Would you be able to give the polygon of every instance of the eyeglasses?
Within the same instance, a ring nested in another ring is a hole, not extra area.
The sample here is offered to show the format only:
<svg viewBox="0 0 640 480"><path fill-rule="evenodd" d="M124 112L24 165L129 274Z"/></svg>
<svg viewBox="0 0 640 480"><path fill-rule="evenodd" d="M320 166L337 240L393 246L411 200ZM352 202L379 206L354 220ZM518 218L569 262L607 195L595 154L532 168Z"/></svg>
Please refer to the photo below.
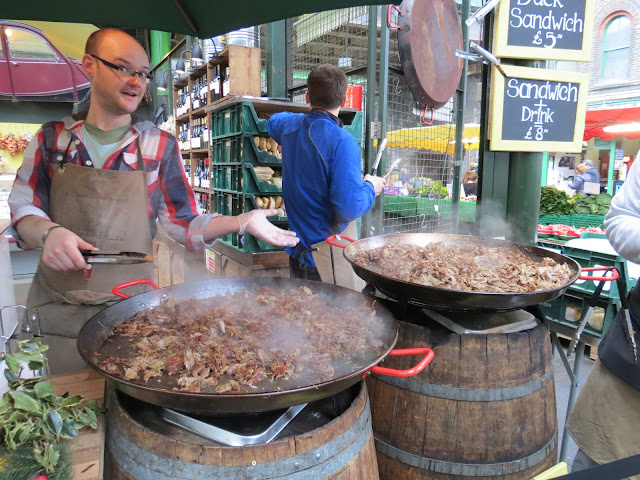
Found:
<svg viewBox="0 0 640 480"><path fill-rule="evenodd" d="M111 68L116 71L119 76L124 80L128 80L137 76L137 77L141 84L145 84L152 81L153 77L150 73L144 72L139 72L127 67L121 65L117 65L107 61L95 55L90 54L90 56L102 62L106 66Z"/></svg>

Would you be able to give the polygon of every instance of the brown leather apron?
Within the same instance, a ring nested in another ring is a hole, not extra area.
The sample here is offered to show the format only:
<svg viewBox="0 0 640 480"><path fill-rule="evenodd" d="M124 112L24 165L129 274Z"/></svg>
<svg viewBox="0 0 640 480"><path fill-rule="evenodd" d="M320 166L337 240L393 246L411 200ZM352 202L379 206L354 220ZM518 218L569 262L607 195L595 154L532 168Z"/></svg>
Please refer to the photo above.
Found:
<svg viewBox="0 0 640 480"><path fill-rule="evenodd" d="M123 251L133 251L152 254L152 241L149 223L146 174L143 170L142 156L138 145L137 172L128 172L90 168L63 163L60 167L55 166L50 193L51 208L50 217L52 221L70 230L105 253L115 253ZM61 272L52 269L40 262L27 299L27 305L30 316L37 309L44 341L50 347L47 353L52 374L79 369L86 367L76 348L76 338L81 328L88 319L120 299L110 292L114 286L127 281L153 278L153 262L131 265L116 265L94 264L90 279L86 279L83 271L79 270ZM126 290L132 295L146 291L145 286Z"/></svg>
<svg viewBox="0 0 640 480"><path fill-rule="evenodd" d="M344 258L343 249L338 247L332 246L325 242L314 244L311 248L313 258L320 277L323 282L345 287L360 292L363 290L366 284L361 278L357 276L348 261ZM356 221L351 221L341 234L356 240L359 238Z"/></svg>

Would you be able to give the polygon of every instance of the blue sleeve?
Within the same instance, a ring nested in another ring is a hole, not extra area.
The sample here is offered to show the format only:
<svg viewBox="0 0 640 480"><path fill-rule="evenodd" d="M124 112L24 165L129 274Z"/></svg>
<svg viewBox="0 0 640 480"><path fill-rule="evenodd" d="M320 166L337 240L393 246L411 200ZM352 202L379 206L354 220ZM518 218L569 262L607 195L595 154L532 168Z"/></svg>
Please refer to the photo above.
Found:
<svg viewBox="0 0 640 480"><path fill-rule="evenodd" d="M581 173L581 175L577 175L574 180L575 181L570 183L569 182L568 187L573 189L577 191L581 189L584 183L584 178Z"/></svg>
<svg viewBox="0 0 640 480"><path fill-rule="evenodd" d="M361 168L361 152L354 138L347 134L340 139L337 143L334 150L334 158L330 168L330 195L332 206L339 222L350 222L366 213L371 207L375 198L375 191L373 185L369 182L363 182Z"/></svg>
<svg viewBox="0 0 640 480"><path fill-rule="evenodd" d="M287 121L291 114L292 113L286 112L283 112L274 114L269 118L268 123L268 134L275 140L279 143L281 143L281 139Z"/></svg>

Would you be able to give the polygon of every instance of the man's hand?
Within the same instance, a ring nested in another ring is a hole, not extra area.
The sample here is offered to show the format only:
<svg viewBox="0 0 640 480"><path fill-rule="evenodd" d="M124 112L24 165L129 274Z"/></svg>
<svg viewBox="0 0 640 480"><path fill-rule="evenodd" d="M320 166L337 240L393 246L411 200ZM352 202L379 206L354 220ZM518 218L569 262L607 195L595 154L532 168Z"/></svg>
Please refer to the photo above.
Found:
<svg viewBox="0 0 640 480"><path fill-rule="evenodd" d="M55 270L61 271L83 269L87 268L86 261L79 250L99 250L72 232L64 228L54 228L47 237L43 246L42 257L44 264Z"/></svg>
<svg viewBox="0 0 640 480"><path fill-rule="evenodd" d="M368 174L366 175L365 175L363 180L366 181L370 182L373 186L375 191L375 196L377 197L383 191L386 184L386 180L384 178L375 176L372 176Z"/></svg>
<svg viewBox="0 0 640 480"><path fill-rule="evenodd" d="M240 235L247 232L271 244L278 246L288 246L293 247L300 241L295 232L284 230L269 222L266 218L277 214L277 209L256 209L238 216L239 230Z"/></svg>

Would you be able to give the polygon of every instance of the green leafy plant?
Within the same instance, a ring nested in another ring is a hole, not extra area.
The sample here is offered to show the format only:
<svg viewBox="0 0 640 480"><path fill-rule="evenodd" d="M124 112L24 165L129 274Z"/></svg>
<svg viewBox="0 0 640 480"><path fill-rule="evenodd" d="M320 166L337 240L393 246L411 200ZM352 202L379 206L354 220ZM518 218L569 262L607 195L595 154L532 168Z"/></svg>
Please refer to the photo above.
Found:
<svg viewBox="0 0 640 480"><path fill-rule="evenodd" d="M542 187L541 191L540 210L540 215L570 215L573 211L573 206L568 202L572 199L563 191L550 187Z"/></svg>
<svg viewBox="0 0 640 480"><path fill-rule="evenodd" d="M63 441L76 437L80 429L87 426L97 429L97 415L105 410L94 401L86 402L83 406L81 396L71 396L67 393L61 396L56 395L52 385L42 375L23 379L21 375L26 365L29 370L40 371L48 371L48 361L45 355L48 346L42 344L41 338L35 338L18 342L19 352L6 355L5 360L8 368L3 371L10 389L0 399L0 458L0 473L2 477L4 468L21 459L19 466L24 462L24 452L28 447L40 472L52 473L60 463L66 464L70 462L68 449Z"/></svg>
<svg viewBox="0 0 640 480"><path fill-rule="evenodd" d="M577 200L573 208L576 213L581 214L604 215L608 212L612 197L608 193L603 193L596 196L588 196Z"/></svg>

